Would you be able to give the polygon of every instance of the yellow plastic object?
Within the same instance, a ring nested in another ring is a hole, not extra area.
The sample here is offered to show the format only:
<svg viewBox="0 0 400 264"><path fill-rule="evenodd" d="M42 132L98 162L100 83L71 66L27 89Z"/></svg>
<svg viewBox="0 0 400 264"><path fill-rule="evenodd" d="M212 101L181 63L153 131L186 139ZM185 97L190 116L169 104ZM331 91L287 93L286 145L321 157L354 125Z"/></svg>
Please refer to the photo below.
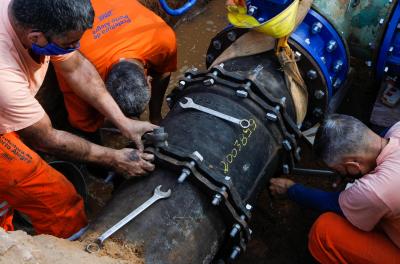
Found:
<svg viewBox="0 0 400 264"><path fill-rule="evenodd" d="M259 23L256 18L247 14L247 11L245 7L237 6L228 6L228 19L230 23L236 27L241 28L250 28L268 35L275 38L280 38L289 35L293 30L295 26L296 17L299 5L299 0L294 0L287 8L277 15L264 23Z"/></svg>

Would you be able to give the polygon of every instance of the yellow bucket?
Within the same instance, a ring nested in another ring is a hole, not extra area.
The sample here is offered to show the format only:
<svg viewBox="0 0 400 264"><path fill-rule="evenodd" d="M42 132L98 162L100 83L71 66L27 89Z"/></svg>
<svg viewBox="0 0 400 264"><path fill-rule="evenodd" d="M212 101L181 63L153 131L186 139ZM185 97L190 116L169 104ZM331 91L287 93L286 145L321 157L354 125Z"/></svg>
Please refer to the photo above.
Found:
<svg viewBox="0 0 400 264"><path fill-rule="evenodd" d="M256 18L252 16L247 14L247 10L246 7L236 6L228 6L228 19L231 24L236 27L241 28L246 28L253 29L260 32L264 33L272 37L277 38L281 38L290 34L293 30L295 26L296 17L299 5L299 0L294 0L287 8L277 15L269 20L263 23L259 23Z"/></svg>

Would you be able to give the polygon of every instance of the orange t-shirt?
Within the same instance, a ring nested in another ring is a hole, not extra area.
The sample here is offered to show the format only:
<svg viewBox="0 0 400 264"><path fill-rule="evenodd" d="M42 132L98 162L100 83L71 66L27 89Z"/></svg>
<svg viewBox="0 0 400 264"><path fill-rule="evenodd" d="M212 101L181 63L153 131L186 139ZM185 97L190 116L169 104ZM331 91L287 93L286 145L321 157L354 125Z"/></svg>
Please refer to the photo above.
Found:
<svg viewBox="0 0 400 264"><path fill-rule="evenodd" d="M88 60L92 62L104 80L113 64L117 62L122 58L129 58L141 60L144 64L146 68L151 69L159 73L163 73L175 71L177 66L176 49L176 40L174 31L158 16L135 0L120 0L118 1L92 0L92 4L96 14L95 22L92 29L87 31L81 39L81 46L80 50Z"/></svg>
<svg viewBox="0 0 400 264"><path fill-rule="evenodd" d="M49 65L50 56L43 56L40 64L32 59L27 49L24 48L11 25L8 13L8 6L11 0L2 0L0 3L0 89L0 134L21 130L32 125L37 122L43 117L45 112L39 103L34 97L42 84ZM64 56L52 56L51 61L64 61L72 55L66 55Z"/></svg>

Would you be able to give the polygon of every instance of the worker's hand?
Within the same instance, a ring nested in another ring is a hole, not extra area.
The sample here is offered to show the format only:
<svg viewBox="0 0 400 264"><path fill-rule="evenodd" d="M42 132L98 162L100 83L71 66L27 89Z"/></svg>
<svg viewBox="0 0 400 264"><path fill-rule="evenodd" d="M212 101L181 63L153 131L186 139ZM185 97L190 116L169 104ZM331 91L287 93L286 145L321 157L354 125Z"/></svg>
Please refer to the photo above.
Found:
<svg viewBox="0 0 400 264"><path fill-rule="evenodd" d="M147 132L151 131L158 127L158 126L154 125L149 122L135 120L127 118L127 119L124 123L124 128L120 128L122 134L126 137L133 141L137 148L141 151L143 150L143 145L141 139L142 135Z"/></svg>
<svg viewBox="0 0 400 264"><path fill-rule="evenodd" d="M287 193L287 190L295 184L295 182L289 179L283 178L272 178L270 181L270 190L273 195L283 195Z"/></svg>
<svg viewBox="0 0 400 264"><path fill-rule="evenodd" d="M122 149L120 150L115 150L114 160L112 165L117 172L122 175L126 178L128 178L145 175L154 170L155 166L151 163L154 159L154 155L142 152L138 150L134 149Z"/></svg>

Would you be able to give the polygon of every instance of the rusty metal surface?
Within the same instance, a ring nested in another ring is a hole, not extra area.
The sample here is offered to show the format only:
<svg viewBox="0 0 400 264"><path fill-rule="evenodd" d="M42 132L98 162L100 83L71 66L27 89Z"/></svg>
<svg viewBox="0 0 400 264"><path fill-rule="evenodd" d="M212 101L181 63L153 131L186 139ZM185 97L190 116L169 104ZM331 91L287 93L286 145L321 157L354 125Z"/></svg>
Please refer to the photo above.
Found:
<svg viewBox="0 0 400 264"><path fill-rule="evenodd" d="M347 41L352 56L365 61L369 61L373 62L376 58L376 54L382 38L392 10L397 3L397 1L382 0L337 0L333 1L315 0L313 6L313 8L326 17L331 22Z"/></svg>

